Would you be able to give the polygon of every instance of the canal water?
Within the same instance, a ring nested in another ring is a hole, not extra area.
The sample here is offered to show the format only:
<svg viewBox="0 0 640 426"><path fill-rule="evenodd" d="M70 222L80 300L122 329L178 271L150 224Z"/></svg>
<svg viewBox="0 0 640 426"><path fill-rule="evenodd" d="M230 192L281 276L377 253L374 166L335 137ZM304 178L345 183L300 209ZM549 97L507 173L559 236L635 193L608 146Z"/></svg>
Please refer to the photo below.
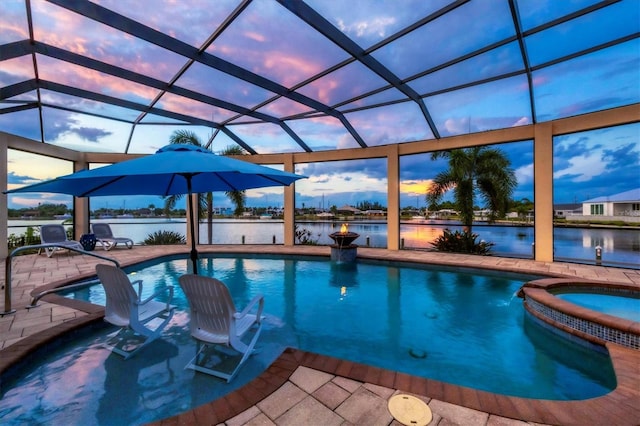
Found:
<svg viewBox="0 0 640 426"><path fill-rule="evenodd" d="M554 260L584 263L596 263L596 247L602 247L602 265L640 268L640 229L604 228L582 228L554 227ZM284 223L279 219L216 219L213 223L212 244L282 244L284 239ZM506 257L533 258L534 226L489 225L485 223L476 223L472 231L478 235L477 241L483 240L494 243L491 253ZM137 244L141 244L149 234L158 231L171 231L187 235L185 219L141 218L113 218L109 219L93 219L92 222L109 222L114 235L130 237ZM432 249L431 243L446 229L453 231L462 229L460 222L439 220L408 220L401 223L401 245L406 249ZM387 226L385 221L349 221L349 231L361 234L354 244L385 249L387 242ZM340 231L342 221L298 221L297 229L309 231L309 239L321 245L333 244L328 234ZM29 226L35 227L47 223L61 223L61 220L40 221L34 220L8 220L9 234L22 235ZM199 229L201 244L208 244L207 222L201 222Z"/></svg>

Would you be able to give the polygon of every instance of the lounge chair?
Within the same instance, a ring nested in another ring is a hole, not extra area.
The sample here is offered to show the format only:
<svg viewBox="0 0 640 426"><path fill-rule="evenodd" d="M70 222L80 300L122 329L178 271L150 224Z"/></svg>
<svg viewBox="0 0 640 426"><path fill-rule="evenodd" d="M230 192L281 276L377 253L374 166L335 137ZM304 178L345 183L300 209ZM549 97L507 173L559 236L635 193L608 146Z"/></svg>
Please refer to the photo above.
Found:
<svg viewBox="0 0 640 426"><path fill-rule="evenodd" d="M134 243L130 238L122 237L114 237L111 229L109 223L91 223L92 232L95 236L98 243L99 242L105 250L110 250L115 247L120 243L124 244L129 250L133 247Z"/></svg>
<svg viewBox="0 0 640 426"><path fill-rule="evenodd" d="M66 231L63 225L55 224L40 225L40 238L42 244L56 244L60 247L43 247L47 256L50 257L58 250L69 248L84 250L83 246L78 241L70 240L67 237ZM41 249L38 252L40 255Z"/></svg>
<svg viewBox="0 0 640 426"><path fill-rule="evenodd" d="M111 335L105 346L126 359L132 356L149 343L158 338L173 316L175 307L170 304L173 297L173 287L169 286L165 288L168 292L166 303L154 299L162 293L157 291L142 301L142 293L143 289L142 280L131 282L124 271L112 265L98 264L95 270L105 290L106 295L105 320L106 321L121 328ZM138 287L138 292L133 288L136 283Z"/></svg>
<svg viewBox="0 0 640 426"><path fill-rule="evenodd" d="M264 299L262 295L256 295L242 312L237 312L227 287L220 281L214 278L190 274L179 277L179 283L185 294L190 308L190 329L191 335L198 343L196 355L185 368L188 368L222 378L229 382L233 379L240 368L254 351L254 347L262 329L262 314ZM253 336L247 344L242 340L245 335L251 329L255 330ZM221 345L226 351L216 351ZM255 313L249 313L257 306Z"/></svg>

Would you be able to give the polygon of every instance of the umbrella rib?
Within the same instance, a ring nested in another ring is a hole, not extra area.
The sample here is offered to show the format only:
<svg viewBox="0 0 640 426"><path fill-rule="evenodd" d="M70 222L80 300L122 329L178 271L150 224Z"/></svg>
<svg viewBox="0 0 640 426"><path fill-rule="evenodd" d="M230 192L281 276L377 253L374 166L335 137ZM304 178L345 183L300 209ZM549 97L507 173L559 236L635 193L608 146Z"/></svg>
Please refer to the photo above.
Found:
<svg viewBox="0 0 640 426"><path fill-rule="evenodd" d="M171 194L170 190L175 180L177 175L182 176L186 180L188 187L189 188L193 177L200 174L199 172L197 173L177 173L171 176L169 183L165 191L164 196L170 195ZM191 189L188 189L187 193L191 193Z"/></svg>
<svg viewBox="0 0 640 426"><path fill-rule="evenodd" d="M230 188L229 191L233 191L249 189L250 188L246 188L240 189L238 188L232 184L219 173L215 173L216 176ZM279 185L283 185L283 182L280 181L268 175L257 173L256 172L255 176L258 176L267 180L275 183Z"/></svg>
<svg viewBox="0 0 640 426"><path fill-rule="evenodd" d="M278 184L281 185L284 183L282 182L281 182L274 178L267 175L260 174L258 175L268 180Z"/></svg>
<svg viewBox="0 0 640 426"><path fill-rule="evenodd" d="M118 176L106 182L105 182L98 186L94 187L93 188L78 195L76 196L80 197L84 197L91 196L90 194L102 188L120 180L125 177L123 176Z"/></svg>
<svg viewBox="0 0 640 426"><path fill-rule="evenodd" d="M165 196L165 197L169 195L169 191L175 179L176 174L172 175L167 186L164 191L163 196Z"/></svg>
<svg viewBox="0 0 640 426"><path fill-rule="evenodd" d="M217 177L222 181L229 187L228 191L235 191L239 190L238 188L233 185L219 173L216 172L215 175Z"/></svg>

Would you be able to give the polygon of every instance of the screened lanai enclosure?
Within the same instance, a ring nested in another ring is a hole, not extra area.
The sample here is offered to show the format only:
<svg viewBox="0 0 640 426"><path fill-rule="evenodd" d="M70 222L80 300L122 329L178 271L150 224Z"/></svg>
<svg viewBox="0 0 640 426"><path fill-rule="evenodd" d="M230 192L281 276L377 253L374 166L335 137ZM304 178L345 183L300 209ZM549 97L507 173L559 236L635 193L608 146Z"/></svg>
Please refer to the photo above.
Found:
<svg viewBox="0 0 640 426"><path fill-rule="evenodd" d="M640 188L640 3L635 0L610 1L502 0L347 0L180 0L2 0L0 6L0 188L4 190L157 151L177 129L192 131L213 153L240 146L245 160L302 174L309 178L273 193L261 193L262 201L281 205L284 215L284 244L294 245L295 208L352 205L367 200L386 207L387 249L400 250L401 209L411 206L423 211L429 184L446 165L431 159L432 152L477 146L497 147L507 154L519 183L512 198L533 201L534 259L553 262L555 205L582 202ZM76 238L89 231L90 199L58 199L51 194L1 196L0 236L8 235L8 208L22 208L61 200L73 206L73 224ZM8 256L6 245L1 244L0 257Z"/></svg>

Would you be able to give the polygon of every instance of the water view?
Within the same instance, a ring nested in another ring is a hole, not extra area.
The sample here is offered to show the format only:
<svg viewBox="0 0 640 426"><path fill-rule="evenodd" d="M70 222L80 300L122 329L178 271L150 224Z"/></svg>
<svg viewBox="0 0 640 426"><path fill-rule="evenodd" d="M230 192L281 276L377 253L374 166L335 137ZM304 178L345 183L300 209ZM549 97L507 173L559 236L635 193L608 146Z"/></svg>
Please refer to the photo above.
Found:
<svg viewBox="0 0 640 426"><path fill-rule="evenodd" d="M597 246L602 247L602 265L636 268L640 268L640 229L602 228L576 228L554 227L554 260L584 263L596 263L595 251ZM213 226L212 244L283 244L284 236L284 221L273 219L215 219ZM492 254L505 257L533 258L534 226L508 226L477 223L472 230L478 234L478 240L493 242ZM93 222L109 222L115 236L127 236L140 245L149 234L158 231L171 231L187 235L185 219L133 218L114 218L110 219L94 219ZM444 229L461 230L460 222L439 220L405 221L401 223L401 245L406 249L432 249L430 242L442 234ZM383 221L350 221L348 230L361 235L354 244L384 249L387 244L387 224ZM341 229L342 221L297 221L298 228L309 230L312 239L322 246L333 244L328 235ZM9 220L9 234L24 235L28 226L36 226L47 223L60 223L60 220L39 221L35 220ZM199 230L201 244L207 244L207 224L201 221Z"/></svg>

